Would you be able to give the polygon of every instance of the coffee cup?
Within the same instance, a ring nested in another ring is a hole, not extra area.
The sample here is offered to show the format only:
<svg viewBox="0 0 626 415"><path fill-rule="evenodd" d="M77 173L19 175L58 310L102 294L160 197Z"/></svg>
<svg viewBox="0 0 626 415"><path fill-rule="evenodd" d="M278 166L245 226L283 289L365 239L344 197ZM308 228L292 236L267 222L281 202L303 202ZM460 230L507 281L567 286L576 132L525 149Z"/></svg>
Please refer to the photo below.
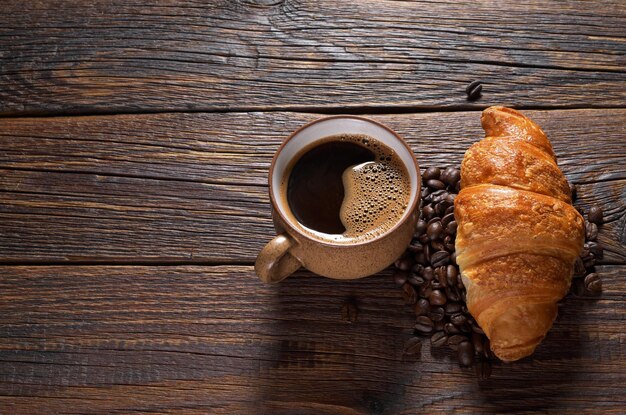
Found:
<svg viewBox="0 0 626 415"><path fill-rule="evenodd" d="M262 282L276 283L303 267L319 275L335 279L356 279L377 273L391 264L404 252L412 237L418 217L420 186L420 170L411 148L391 129L376 121L359 116L333 116L320 119L305 125L294 132L285 140L274 155L269 172L269 190L274 224L277 234L260 252L255 263L255 270ZM338 225L342 230L332 232ZM314 193L328 192L329 196Z"/></svg>

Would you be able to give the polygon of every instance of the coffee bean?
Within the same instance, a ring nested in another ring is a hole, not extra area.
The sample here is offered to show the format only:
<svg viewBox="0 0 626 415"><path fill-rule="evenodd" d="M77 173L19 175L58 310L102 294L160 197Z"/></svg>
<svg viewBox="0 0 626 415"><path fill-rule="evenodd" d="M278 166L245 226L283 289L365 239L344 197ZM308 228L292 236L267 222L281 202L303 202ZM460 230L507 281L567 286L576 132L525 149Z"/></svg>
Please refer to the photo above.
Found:
<svg viewBox="0 0 626 415"><path fill-rule="evenodd" d="M434 331L438 332L439 331L443 331L444 326L445 324L444 320L442 320L434 322Z"/></svg>
<svg viewBox="0 0 626 415"><path fill-rule="evenodd" d="M451 301L458 302L461 298L456 288L454 286L452 287L446 287L445 290L446 296L450 302Z"/></svg>
<svg viewBox="0 0 626 415"><path fill-rule="evenodd" d="M431 257L432 249L429 244L424 246L424 251L423 251L425 258L426 262L429 263L431 262Z"/></svg>
<svg viewBox="0 0 626 415"><path fill-rule="evenodd" d="M425 280L420 276L414 273L412 273L409 275L408 282L410 283L414 286L419 286L423 284L424 284Z"/></svg>
<svg viewBox="0 0 626 415"><path fill-rule="evenodd" d="M448 286L448 282L446 276L446 267L439 267L435 269L435 275L441 286L441 287L445 288Z"/></svg>
<svg viewBox="0 0 626 415"><path fill-rule="evenodd" d="M450 214L446 214L441 220L441 223L443 227L446 227L449 223L455 219L453 213L448 213Z"/></svg>
<svg viewBox="0 0 626 415"><path fill-rule="evenodd" d="M395 283L399 286L401 286L406 283L407 279L409 275L408 272L404 271L396 270L393 274L393 279Z"/></svg>
<svg viewBox="0 0 626 415"><path fill-rule="evenodd" d="M471 342L466 341L458 344L458 356L460 364L464 366L471 366L474 360L474 347Z"/></svg>
<svg viewBox="0 0 626 415"><path fill-rule="evenodd" d="M435 322L443 321L445 314L444 309L441 307L435 307L428 313L428 317Z"/></svg>
<svg viewBox="0 0 626 415"><path fill-rule="evenodd" d="M455 243L453 238L449 235L446 235L444 239L444 247L449 251L454 251L455 249Z"/></svg>
<svg viewBox="0 0 626 415"><path fill-rule="evenodd" d="M425 257L424 252L418 252L415 256L414 258L416 262L417 263L421 265L426 265L427 263Z"/></svg>
<svg viewBox="0 0 626 415"><path fill-rule="evenodd" d="M448 192L444 189L437 189L439 190L434 190L432 193L433 201L435 201L437 202L441 200L447 196Z"/></svg>
<svg viewBox="0 0 626 415"><path fill-rule="evenodd" d="M483 85L479 84L473 88L467 95L467 99L470 101L475 101L480 98L482 90L482 86Z"/></svg>
<svg viewBox="0 0 626 415"><path fill-rule="evenodd" d="M430 310L430 306L429 302L425 299L419 299L415 305L414 310L416 315L419 316L428 314Z"/></svg>
<svg viewBox="0 0 626 415"><path fill-rule="evenodd" d="M579 254L579 256L583 261L589 257L590 253L589 246L586 244L585 243Z"/></svg>
<svg viewBox="0 0 626 415"><path fill-rule="evenodd" d="M441 222L440 221L436 221L436 222L430 224L427 229L427 234L431 240L436 240L440 238L443 234L444 229Z"/></svg>
<svg viewBox="0 0 626 415"><path fill-rule="evenodd" d="M430 167L426 169L422 175L422 179L425 181L432 180L438 180L440 177L441 171L439 168L435 167Z"/></svg>
<svg viewBox="0 0 626 415"><path fill-rule="evenodd" d="M477 333L473 333L471 337L473 346L475 350L478 354L483 354L484 336Z"/></svg>
<svg viewBox="0 0 626 415"><path fill-rule="evenodd" d="M420 340L420 339L416 337L412 337L405 343L404 350L404 354L409 356L422 354L421 353L422 344Z"/></svg>
<svg viewBox="0 0 626 415"><path fill-rule="evenodd" d="M444 201L440 201L442 202L437 203L435 207L435 211L437 216L441 217L445 215L445 212L448 206Z"/></svg>
<svg viewBox="0 0 626 415"><path fill-rule="evenodd" d="M477 80L473 81L467 86L465 90L468 95L472 92L471 91L481 84L481 82Z"/></svg>
<svg viewBox="0 0 626 415"><path fill-rule="evenodd" d="M452 205L448 207L445 212L446 215L452 213L454 213L454 205Z"/></svg>
<svg viewBox="0 0 626 415"><path fill-rule="evenodd" d="M422 215L423 219L427 221L431 219L431 218L435 216L435 212L433 207L429 205L426 205L422 210Z"/></svg>
<svg viewBox="0 0 626 415"><path fill-rule="evenodd" d="M423 245L417 241L412 241L410 245L407 248L407 250L411 253L415 253L423 251Z"/></svg>
<svg viewBox="0 0 626 415"><path fill-rule="evenodd" d="M569 183L571 196L572 202L573 202L576 200L577 196L577 188L575 184L573 183Z"/></svg>
<svg viewBox="0 0 626 415"><path fill-rule="evenodd" d="M468 322L465 323L459 326L457 326L461 332L466 333L471 333L472 331L471 324Z"/></svg>
<svg viewBox="0 0 626 415"><path fill-rule="evenodd" d="M451 335L460 333L460 329L459 331L458 328L451 323L446 323L444 326L444 330L446 333Z"/></svg>
<svg viewBox="0 0 626 415"><path fill-rule="evenodd" d="M443 305L446 303L447 299L445 295L442 291L438 290L433 290L429 297L429 300L431 304L436 305Z"/></svg>
<svg viewBox="0 0 626 415"><path fill-rule="evenodd" d="M599 294L602 290L602 283L601 279L599 275L595 273L590 273L592 274L587 275L584 280L585 289L593 294Z"/></svg>
<svg viewBox="0 0 626 415"><path fill-rule="evenodd" d="M446 195L445 201L451 206L454 206L454 203L456 198L456 194L453 193L449 193L447 197Z"/></svg>
<svg viewBox="0 0 626 415"><path fill-rule="evenodd" d="M456 265L457 265L456 260L456 251L451 254L450 259L451 264Z"/></svg>
<svg viewBox="0 0 626 415"><path fill-rule="evenodd" d="M440 347L444 346L447 342L448 340L448 336L443 332L437 332L431 336L431 345L434 347Z"/></svg>
<svg viewBox="0 0 626 415"><path fill-rule="evenodd" d="M413 261L408 257L404 257L395 261L395 264L394 264L396 268L402 271L406 271L410 270L412 265L413 265Z"/></svg>
<svg viewBox="0 0 626 415"><path fill-rule="evenodd" d="M342 306L341 312L342 320L348 323L356 323L357 319L358 310L356 305L353 300L347 300Z"/></svg>
<svg viewBox="0 0 626 415"><path fill-rule="evenodd" d="M417 300L417 294L413 286L409 283L405 283L402 287L402 295L403 299L406 304L414 304Z"/></svg>
<svg viewBox="0 0 626 415"><path fill-rule="evenodd" d="M446 265L449 263L450 255L448 252L444 251L438 251L431 255L431 263L433 267L437 267Z"/></svg>
<svg viewBox="0 0 626 415"><path fill-rule="evenodd" d="M474 325L473 323L471 327L473 332L481 335L485 335L484 331L475 323Z"/></svg>
<svg viewBox="0 0 626 415"><path fill-rule="evenodd" d="M460 181L456 183L455 188L455 192L458 194L460 192L461 188L461 181Z"/></svg>
<svg viewBox="0 0 626 415"><path fill-rule="evenodd" d="M574 271L573 278L580 278L585 276L586 274L586 270L583 261L580 257L577 257L574 266Z"/></svg>
<svg viewBox="0 0 626 415"><path fill-rule="evenodd" d="M451 349L456 351L460 343L469 341L467 337L461 334L454 334L456 335L451 335L448 340L448 344Z"/></svg>
<svg viewBox="0 0 626 415"><path fill-rule="evenodd" d="M411 271L412 272L420 276L422 275L424 270L424 266L422 264L416 263L412 266Z"/></svg>
<svg viewBox="0 0 626 415"><path fill-rule="evenodd" d="M448 168L447 167L441 171L440 180L441 181L445 184L446 178L447 180L447 176L449 173Z"/></svg>
<svg viewBox="0 0 626 415"><path fill-rule="evenodd" d="M603 259L603 249L601 245L596 242L590 241L585 244L588 248L590 252L594 255L596 259Z"/></svg>
<svg viewBox="0 0 626 415"><path fill-rule="evenodd" d="M427 234L423 233L418 239L418 240L425 248L430 241L430 240Z"/></svg>
<svg viewBox="0 0 626 415"><path fill-rule="evenodd" d="M587 240L595 241L597 238L598 232L598 228L596 224L592 222L586 222L585 231L585 235Z"/></svg>
<svg viewBox="0 0 626 415"><path fill-rule="evenodd" d="M457 287L462 290L464 290L465 289L462 277L462 274L459 273L457 276Z"/></svg>
<svg viewBox="0 0 626 415"><path fill-rule="evenodd" d="M449 315L455 314L460 312L461 308L461 304L454 302L449 302L445 305L444 309L446 314Z"/></svg>
<svg viewBox="0 0 626 415"><path fill-rule="evenodd" d="M426 316L421 316L417 317L416 323L414 327L417 332L421 334L428 334L432 332L434 328L434 324L433 321Z"/></svg>
<svg viewBox="0 0 626 415"><path fill-rule="evenodd" d="M459 328L467 322L467 318L462 314L461 313L457 313L457 314L452 315L450 319L453 324Z"/></svg>
<svg viewBox="0 0 626 415"><path fill-rule="evenodd" d="M453 186L460 180L460 173L459 169L452 167L448 167L446 170L445 178L441 179L448 185Z"/></svg>
<svg viewBox="0 0 626 415"><path fill-rule="evenodd" d="M434 272L432 267L428 266L426 268L425 266L422 276L423 276L425 280L429 281L433 279L434 277Z"/></svg>
<svg viewBox="0 0 626 415"><path fill-rule="evenodd" d="M429 226L436 222L440 222L441 220L441 218L440 217L435 215L429 221L428 219L427 226L427 231Z"/></svg>
<svg viewBox="0 0 626 415"><path fill-rule="evenodd" d="M419 292L420 297L423 298L428 299L430 296L433 290L430 284L425 284L420 287Z"/></svg>
<svg viewBox="0 0 626 415"><path fill-rule="evenodd" d="M591 255L584 260L583 259L583 263L586 270L590 270L594 267L595 263L595 259L593 256L593 254L589 254Z"/></svg>
<svg viewBox="0 0 626 415"><path fill-rule="evenodd" d="M475 371L477 376L479 380L485 380L489 378L491 376L492 372L492 368L491 364L488 360L484 359L481 359L475 366Z"/></svg>
<svg viewBox="0 0 626 415"><path fill-rule="evenodd" d="M427 228L427 225L425 220L421 219L417 221L415 232L416 236L418 236L424 234Z"/></svg>
<svg viewBox="0 0 626 415"><path fill-rule="evenodd" d="M445 189L446 185L442 181L434 179L430 179L432 180L428 180L426 183L429 188L437 190L441 190Z"/></svg>
<svg viewBox="0 0 626 415"><path fill-rule="evenodd" d="M454 221L449 222L445 229L446 234L453 236L456 235L457 229L457 223L454 219Z"/></svg>
<svg viewBox="0 0 626 415"><path fill-rule="evenodd" d="M596 224L597 225L601 225L604 221L602 208L599 207L594 205L589 209L588 214L588 220L592 223Z"/></svg>
<svg viewBox="0 0 626 415"><path fill-rule="evenodd" d="M453 265L448 265L446 268L446 276L448 284L451 287L455 285L457 280L458 272L457 268Z"/></svg>
<svg viewBox="0 0 626 415"><path fill-rule="evenodd" d="M439 240L435 240L437 241L431 241L430 243L431 249L432 247L431 252L434 252L440 250L444 250L446 249L444 244L443 241Z"/></svg>

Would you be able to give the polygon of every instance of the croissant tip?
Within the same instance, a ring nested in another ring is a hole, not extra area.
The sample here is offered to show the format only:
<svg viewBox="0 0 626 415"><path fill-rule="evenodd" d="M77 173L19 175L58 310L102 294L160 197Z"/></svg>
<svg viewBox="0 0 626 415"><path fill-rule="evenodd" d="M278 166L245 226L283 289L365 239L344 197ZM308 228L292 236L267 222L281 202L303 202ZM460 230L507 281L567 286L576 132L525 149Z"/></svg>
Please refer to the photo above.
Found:
<svg viewBox="0 0 626 415"><path fill-rule="evenodd" d="M536 348L541 342L545 336L541 336L531 341L528 345L523 346L517 345L515 347L505 348L507 347L499 348L492 344L492 351L498 358L504 362L513 362L532 355Z"/></svg>

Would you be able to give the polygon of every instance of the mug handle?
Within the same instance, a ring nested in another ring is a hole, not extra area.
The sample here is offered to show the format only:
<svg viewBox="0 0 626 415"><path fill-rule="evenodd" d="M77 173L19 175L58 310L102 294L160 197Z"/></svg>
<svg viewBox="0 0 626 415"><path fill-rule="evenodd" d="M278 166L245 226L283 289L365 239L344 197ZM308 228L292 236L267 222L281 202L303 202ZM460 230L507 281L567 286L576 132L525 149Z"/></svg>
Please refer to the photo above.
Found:
<svg viewBox="0 0 626 415"><path fill-rule="evenodd" d="M266 244L257 257L255 264L255 270L260 280L266 283L276 283L281 281L294 272L302 266L301 262L295 257L288 253L295 241L289 236L285 234L280 234Z"/></svg>

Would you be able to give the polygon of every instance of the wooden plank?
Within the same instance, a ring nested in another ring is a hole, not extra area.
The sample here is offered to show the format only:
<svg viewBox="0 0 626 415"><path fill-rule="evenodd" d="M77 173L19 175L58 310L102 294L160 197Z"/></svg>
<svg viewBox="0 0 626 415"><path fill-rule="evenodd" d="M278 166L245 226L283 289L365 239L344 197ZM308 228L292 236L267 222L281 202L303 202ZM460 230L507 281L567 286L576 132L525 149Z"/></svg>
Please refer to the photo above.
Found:
<svg viewBox="0 0 626 415"><path fill-rule="evenodd" d="M266 187L242 186L104 176L89 174L0 170L0 235L0 262L49 261L118 262L170 262L251 263L264 244L275 235ZM606 222L600 229L599 240L606 249L604 263L626 264L625 214L626 179L578 185L579 206L598 205L605 210Z"/></svg>
<svg viewBox="0 0 626 415"><path fill-rule="evenodd" d="M98 174L184 180L210 183L266 185L271 158L282 141L295 129L324 115L284 112L223 113L197 113L142 114L86 117L6 118L0 124L0 167L57 171L88 172ZM546 130L559 158L559 164L570 181L577 183L626 178L626 109L596 110L523 111ZM457 112L374 115L370 117L389 126L401 135L412 147L421 165L439 165L460 164L466 149L485 135L480 125L480 113L475 111Z"/></svg>
<svg viewBox="0 0 626 415"><path fill-rule="evenodd" d="M403 414L428 412L463 413L507 412L574 413L588 412L623 413L626 408L623 386L626 379L624 345L626 328L625 267L607 266L599 268L605 290L600 298L567 298L561 303L559 319L534 356L513 364L495 364L492 379L477 381L471 369L460 368L448 351L432 352L426 343L419 359L402 357L403 344L410 336L414 317L387 273L352 282L330 281L303 272L274 287L259 284L250 266L227 266L211 267L42 266L0 268L0 413L103 413L144 411L230 414L234 413ZM340 321L340 308L347 298L354 298L360 311L355 325Z"/></svg>
<svg viewBox="0 0 626 415"><path fill-rule="evenodd" d="M484 97L477 105L507 104L526 107L623 106L626 95L626 7L622 1L609 1L591 6L582 0L555 3L536 0L497 4L467 0L453 3L380 1L335 2L330 0L266 1L229 1L206 4L164 1L147 2L112 0L83 7L54 2L5 1L0 19L0 48L2 59L0 70L0 114L199 110L265 109L269 107L320 109L373 106L401 108L457 108L466 106L464 88L473 78L484 80Z"/></svg>
<svg viewBox="0 0 626 415"><path fill-rule="evenodd" d="M309 114L267 113L233 114L176 114L6 119L0 128L0 261L73 261L236 262L251 263L262 246L274 234L265 184L271 156L285 136L299 125L317 116ZM626 263L626 147L626 110L577 110L573 111L533 111L528 113L545 127L554 144L560 163L570 180L578 183L579 205L586 208L596 203L604 208L607 222L601 229L600 239L607 249L605 263ZM391 126L407 138L422 165L459 165L466 148L481 136L477 112L463 113L415 114L376 116L379 120Z"/></svg>

